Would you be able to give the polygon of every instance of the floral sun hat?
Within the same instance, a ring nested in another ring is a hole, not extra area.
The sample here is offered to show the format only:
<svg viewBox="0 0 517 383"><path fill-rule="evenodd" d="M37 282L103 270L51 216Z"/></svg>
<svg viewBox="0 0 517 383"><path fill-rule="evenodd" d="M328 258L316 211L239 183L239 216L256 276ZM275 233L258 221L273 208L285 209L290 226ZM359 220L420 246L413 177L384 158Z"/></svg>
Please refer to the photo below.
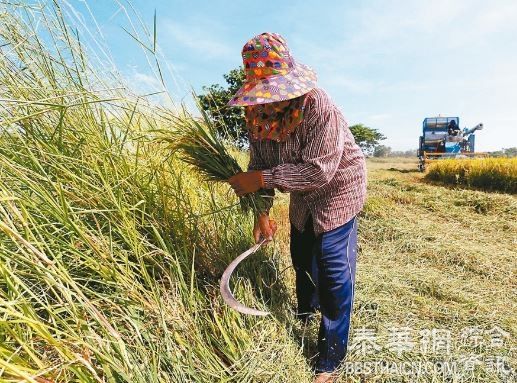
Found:
<svg viewBox="0 0 517 383"><path fill-rule="evenodd" d="M274 33L262 33L248 41L243 47L242 54L245 73L245 81L243 85L229 102L229 106L247 106L288 100L296 98L308 92L316 86L317 75L309 66L296 62L290 54L286 41L281 35Z"/></svg>

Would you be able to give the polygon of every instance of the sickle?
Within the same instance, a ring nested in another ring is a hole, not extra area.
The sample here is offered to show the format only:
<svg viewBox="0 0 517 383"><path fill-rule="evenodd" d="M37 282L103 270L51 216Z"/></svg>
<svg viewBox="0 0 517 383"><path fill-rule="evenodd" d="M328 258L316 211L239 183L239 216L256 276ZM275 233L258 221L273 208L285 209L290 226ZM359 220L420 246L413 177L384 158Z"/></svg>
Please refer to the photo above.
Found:
<svg viewBox="0 0 517 383"><path fill-rule="evenodd" d="M230 263L224 272L221 279L220 284L220 291L225 302L227 304L233 309L241 313L246 314L258 316L265 316L270 314L269 312L263 311L258 310L244 306L244 305L236 300L232 293L230 289L229 282L231 275L239 263L249 256L257 251L264 242L263 240L246 251L241 254Z"/></svg>

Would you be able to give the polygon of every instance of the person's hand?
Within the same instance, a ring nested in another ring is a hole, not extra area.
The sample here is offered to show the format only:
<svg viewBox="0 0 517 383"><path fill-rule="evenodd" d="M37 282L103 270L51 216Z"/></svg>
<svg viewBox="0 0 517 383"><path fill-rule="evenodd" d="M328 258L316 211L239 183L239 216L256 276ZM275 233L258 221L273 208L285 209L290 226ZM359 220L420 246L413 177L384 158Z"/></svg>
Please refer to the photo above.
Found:
<svg viewBox="0 0 517 383"><path fill-rule="evenodd" d="M254 171L242 172L235 175L231 177L228 181L235 192L239 197L249 193L255 192L264 187L264 182L262 172L263 171L257 170Z"/></svg>
<svg viewBox="0 0 517 383"><path fill-rule="evenodd" d="M253 231L253 235L256 243L259 243L262 239L266 239L266 243L271 241L277 230L277 226L275 221L269 218L269 215L265 213L261 213L256 219Z"/></svg>

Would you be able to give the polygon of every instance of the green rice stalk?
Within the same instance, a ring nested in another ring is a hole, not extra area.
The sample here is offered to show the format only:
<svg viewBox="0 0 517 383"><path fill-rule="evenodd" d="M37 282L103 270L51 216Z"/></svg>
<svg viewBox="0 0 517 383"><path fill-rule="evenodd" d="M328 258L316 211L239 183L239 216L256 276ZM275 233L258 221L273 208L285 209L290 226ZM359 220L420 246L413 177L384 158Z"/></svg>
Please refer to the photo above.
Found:
<svg viewBox="0 0 517 383"><path fill-rule="evenodd" d="M229 178L243 171L235 158L230 154L224 141L205 112L200 108L201 114L201 118L195 118L185 112L185 115L173 118L174 125L171 131L162 131L162 138L171 143L171 148L178 153L180 158L186 163L192 166L206 181L217 182L227 182ZM264 210L267 205L267 200L270 196L260 191L248 194L240 198L241 209L246 212L251 210L256 214Z"/></svg>

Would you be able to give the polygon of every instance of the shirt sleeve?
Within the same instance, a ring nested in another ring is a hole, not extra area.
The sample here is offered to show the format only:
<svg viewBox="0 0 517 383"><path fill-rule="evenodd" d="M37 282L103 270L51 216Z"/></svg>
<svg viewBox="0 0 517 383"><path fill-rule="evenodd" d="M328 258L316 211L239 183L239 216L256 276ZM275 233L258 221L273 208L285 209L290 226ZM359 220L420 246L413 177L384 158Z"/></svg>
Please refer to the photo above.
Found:
<svg viewBox="0 0 517 383"><path fill-rule="evenodd" d="M264 184L266 189L280 188L280 190L302 192L310 191L321 187L331 181L335 174L339 165L345 145L345 133L339 113L336 109L329 107L319 113L310 125L311 129L306 134L306 144L301 153L302 160L299 164L285 163L263 171Z"/></svg>
<svg viewBox="0 0 517 383"><path fill-rule="evenodd" d="M250 149L250 160L248 166L248 171L255 170L263 170L267 168L258 150L256 141L250 137L249 141ZM275 192L273 188L265 188L258 191L258 193L264 196L265 201L264 212L268 214L273 204L273 199L275 195Z"/></svg>

